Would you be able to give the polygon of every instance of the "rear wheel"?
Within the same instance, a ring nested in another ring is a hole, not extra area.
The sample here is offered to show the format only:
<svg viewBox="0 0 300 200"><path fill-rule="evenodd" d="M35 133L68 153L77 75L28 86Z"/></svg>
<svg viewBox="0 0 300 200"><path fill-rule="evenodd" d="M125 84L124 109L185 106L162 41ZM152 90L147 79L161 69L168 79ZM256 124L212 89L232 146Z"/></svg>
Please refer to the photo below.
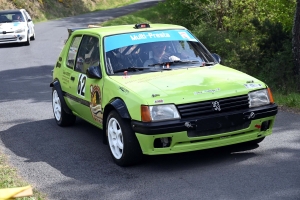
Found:
<svg viewBox="0 0 300 200"><path fill-rule="evenodd" d="M60 126L68 126L74 124L76 120L76 116L72 114L69 114L65 112L63 107L61 103L61 99L58 94L58 93L55 88L53 88L52 97L52 104L54 116L56 123Z"/></svg>
<svg viewBox="0 0 300 200"><path fill-rule="evenodd" d="M122 166L127 166L131 165L136 164L141 161L143 155L138 141L130 125L130 122L122 119L116 111L111 111L107 119L107 123L106 132L108 139L108 143L111 154L114 161L117 165Z"/></svg>

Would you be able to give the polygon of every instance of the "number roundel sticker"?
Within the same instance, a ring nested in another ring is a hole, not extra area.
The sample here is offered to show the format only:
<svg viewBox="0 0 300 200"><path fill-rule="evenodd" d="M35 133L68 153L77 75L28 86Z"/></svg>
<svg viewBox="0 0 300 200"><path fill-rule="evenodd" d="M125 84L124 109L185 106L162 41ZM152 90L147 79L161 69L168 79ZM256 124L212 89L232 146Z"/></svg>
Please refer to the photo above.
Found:
<svg viewBox="0 0 300 200"><path fill-rule="evenodd" d="M85 91L87 76L83 74L80 74L78 80L77 94L83 96L84 98L85 94Z"/></svg>

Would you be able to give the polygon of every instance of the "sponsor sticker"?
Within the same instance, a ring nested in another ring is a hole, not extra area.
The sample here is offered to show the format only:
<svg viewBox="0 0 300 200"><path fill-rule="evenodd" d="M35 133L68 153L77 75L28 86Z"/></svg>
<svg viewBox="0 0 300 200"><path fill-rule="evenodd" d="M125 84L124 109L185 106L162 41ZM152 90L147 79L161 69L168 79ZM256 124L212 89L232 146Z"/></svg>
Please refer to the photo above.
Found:
<svg viewBox="0 0 300 200"><path fill-rule="evenodd" d="M194 38L192 34L185 30L167 30L161 31L154 31L134 33L127 33L116 35L108 36L104 38L104 44L105 52L111 51L111 50L131 45L135 45L154 42L169 41L180 40L197 41L195 37Z"/></svg>
<svg viewBox="0 0 300 200"><path fill-rule="evenodd" d="M207 93L214 93L220 91L220 88L215 88L217 89L211 89L207 90L199 91L194 92L194 95L197 95Z"/></svg>
<svg viewBox="0 0 300 200"><path fill-rule="evenodd" d="M91 113L94 120L100 123L102 123L103 117L103 112L101 104L102 104L102 100L100 87L97 85L91 85L90 88L91 99L90 106Z"/></svg>
<svg viewBox="0 0 300 200"><path fill-rule="evenodd" d="M245 87L249 89L254 89L263 87L261 86L263 85L256 83L247 83L243 85L245 86Z"/></svg>
<svg viewBox="0 0 300 200"><path fill-rule="evenodd" d="M161 99L159 100L155 100L154 103L156 104L165 102Z"/></svg>
<svg viewBox="0 0 300 200"><path fill-rule="evenodd" d="M146 39L150 38L148 39L157 38L169 38L171 37L169 33L161 32L155 33L154 31L153 33L149 32L150 33L138 34L134 34L130 35L131 40L139 40Z"/></svg>

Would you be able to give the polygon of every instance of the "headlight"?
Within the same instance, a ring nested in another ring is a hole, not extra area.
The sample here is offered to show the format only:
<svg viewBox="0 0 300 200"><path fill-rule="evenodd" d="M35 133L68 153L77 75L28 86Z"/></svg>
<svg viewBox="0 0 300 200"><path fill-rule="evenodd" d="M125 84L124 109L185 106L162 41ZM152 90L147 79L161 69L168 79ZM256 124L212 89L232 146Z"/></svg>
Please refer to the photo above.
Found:
<svg viewBox="0 0 300 200"><path fill-rule="evenodd" d="M23 29L19 29L15 30L15 33L18 33L25 32L25 31L24 27Z"/></svg>
<svg viewBox="0 0 300 200"><path fill-rule="evenodd" d="M272 103L273 100L271 94L270 90L266 89L262 89L264 90L260 90L251 92L248 94L249 98L249 106L250 108L265 105Z"/></svg>
<svg viewBox="0 0 300 200"><path fill-rule="evenodd" d="M147 106L142 106L141 108L142 114L141 112L142 121L146 122L155 121L167 120L176 119L180 119L180 117L176 107L172 104L170 104L168 105Z"/></svg>

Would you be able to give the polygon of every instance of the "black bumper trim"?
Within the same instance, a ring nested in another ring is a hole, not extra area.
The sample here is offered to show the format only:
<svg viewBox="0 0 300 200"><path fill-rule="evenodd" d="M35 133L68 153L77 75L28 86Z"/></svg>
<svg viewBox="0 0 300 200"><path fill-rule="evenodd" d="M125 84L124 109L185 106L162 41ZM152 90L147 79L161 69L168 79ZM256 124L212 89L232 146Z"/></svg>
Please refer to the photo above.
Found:
<svg viewBox="0 0 300 200"><path fill-rule="evenodd" d="M276 104L272 104L264 106L255 108L251 108L243 110L228 112L229 113L216 114L194 118L174 120L165 121L157 122L143 122L131 120L131 124L134 131L146 135L152 135L168 133L186 131L195 130L200 131L204 131L225 128L223 127L237 126L244 123L248 121L259 119L276 115L278 111L278 108Z"/></svg>

